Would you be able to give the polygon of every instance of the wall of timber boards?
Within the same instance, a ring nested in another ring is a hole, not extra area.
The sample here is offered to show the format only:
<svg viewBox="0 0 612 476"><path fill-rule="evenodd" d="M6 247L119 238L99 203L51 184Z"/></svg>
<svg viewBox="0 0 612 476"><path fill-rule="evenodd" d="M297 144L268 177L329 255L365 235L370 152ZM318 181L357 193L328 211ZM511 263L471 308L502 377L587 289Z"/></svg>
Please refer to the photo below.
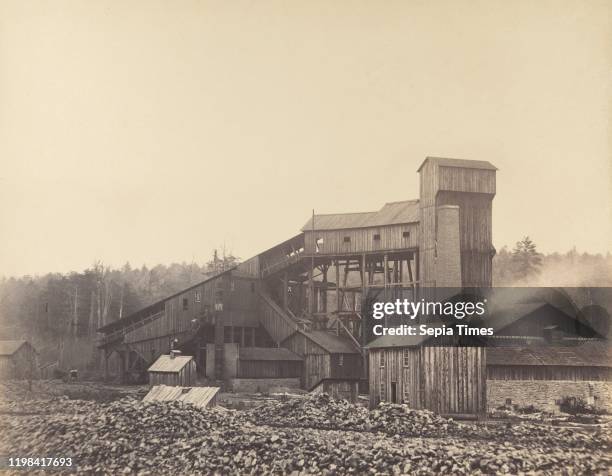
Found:
<svg viewBox="0 0 612 476"><path fill-rule="evenodd" d="M486 410L486 382L485 349L476 347L409 347L403 348L371 349L369 356L370 386L370 403L373 407L382 401L404 402L415 408L426 408L442 414L483 414Z"/></svg>
<svg viewBox="0 0 612 476"><path fill-rule="evenodd" d="M318 254L355 254L388 250L417 249L419 228L418 223L396 225L339 230L331 230L309 231L305 231L305 250L309 253L316 249L314 245L314 239L320 239ZM379 239L375 239L375 235L379 235ZM345 238L349 239L348 243Z"/></svg>
<svg viewBox="0 0 612 476"><path fill-rule="evenodd" d="M223 291L224 310L221 314L224 326L255 327L259 326L257 314L258 298L256 290L256 280L248 277L236 277L226 274L197 286L166 300L164 304L164 311L154 320L126 334L124 341L130 344L147 340L163 338L187 332L193 329L192 319L199 319L206 315L213 317L215 293L220 287ZM159 343L155 347L159 349Z"/></svg>
<svg viewBox="0 0 612 476"><path fill-rule="evenodd" d="M302 387L309 389L323 379L331 377L331 359L329 353L321 347L300 333L296 333L284 341L283 340L282 346L303 357L304 359L302 378Z"/></svg>
<svg viewBox="0 0 612 476"><path fill-rule="evenodd" d="M149 372L149 386L161 385L176 386L181 386L186 387L195 385L196 381L196 366L195 361L192 360L179 371L177 372Z"/></svg>

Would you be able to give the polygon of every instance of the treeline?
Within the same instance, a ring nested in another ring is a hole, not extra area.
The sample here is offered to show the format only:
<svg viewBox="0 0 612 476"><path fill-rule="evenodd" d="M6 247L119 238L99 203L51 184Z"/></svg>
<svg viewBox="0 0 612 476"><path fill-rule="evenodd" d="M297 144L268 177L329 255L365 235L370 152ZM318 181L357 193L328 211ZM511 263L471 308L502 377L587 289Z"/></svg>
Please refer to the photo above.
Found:
<svg viewBox="0 0 612 476"><path fill-rule="evenodd" d="M493 286L523 286L566 287L605 287L612 286L612 254L599 254L579 253L575 248L565 253L540 254L537 250L536 244L528 237L524 237L521 241L517 242L513 248L504 247L498 251L493 260Z"/></svg>
<svg viewBox="0 0 612 476"><path fill-rule="evenodd" d="M137 310L205 279L211 275L235 265L238 261L234 255L219 257L216 252L208 263L174 263L168 266L160 265L150 268L146 266L132 268L128 262L121 269L113 269L99 262L82 272L65 274L52 273L42 276L4 277L0 279L0 339L27 339L33 342L41 352L41 360L59 359L63 346L78 342L85 346L95 339L99 327L131 314Z"/></svg>

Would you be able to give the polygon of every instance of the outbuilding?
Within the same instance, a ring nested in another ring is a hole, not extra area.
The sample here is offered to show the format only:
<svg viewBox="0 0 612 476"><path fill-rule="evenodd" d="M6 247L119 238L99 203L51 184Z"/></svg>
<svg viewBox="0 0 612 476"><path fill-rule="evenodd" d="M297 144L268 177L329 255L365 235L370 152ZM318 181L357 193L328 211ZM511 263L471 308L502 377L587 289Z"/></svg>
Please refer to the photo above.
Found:
<svg viewBox="0 0 612 476"><path fill-rule="evenodd" d="M169 355L162 355L148 368L149 380L149 386L152 387L157 385L178 386L189 387L195 385L196 381L196 363L192 356L184 356L178 355L172 351Z"/></svg>
<svg viewBox="0 0 612 476"><path fill-rule="evenodd" d="M38 353L34 347L28 342L24 340L2 340L0 343L0 379L4 380L13 379L30 379L37 378L38 360Z"/></svg>
<svg viewBox="0 0 612 476"><path fill-rule="evenodd" d="M431 345L432 340L424 336L383 336L371 342L367 347L369 351L369 372L370 406L373 407L382 401L408 404L412 409L427 409L444 415L484 415L486 411L486 351L485 347L471 346Z"/></svg>

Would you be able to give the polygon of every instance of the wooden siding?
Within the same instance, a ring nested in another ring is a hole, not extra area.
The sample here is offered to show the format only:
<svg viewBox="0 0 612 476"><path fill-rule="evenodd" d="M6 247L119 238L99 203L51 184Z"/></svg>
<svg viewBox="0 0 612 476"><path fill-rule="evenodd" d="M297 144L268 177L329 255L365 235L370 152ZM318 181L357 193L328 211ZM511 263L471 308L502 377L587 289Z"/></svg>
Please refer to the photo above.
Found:
<svg viewBox="0 0 612 476"><path fill-rule="evenodd" d="M332 372L331 357L329 354L310 354L304 356L303 384L305 389L310 390L323 379L331 377Z"/></svg>
<svg viewBox="0 0 612 476"><path fill-rule="evenodd" d="M187 387L194 386L196 383L196 364L194 360L191 360L185 367L178 372L149 372L149 386L152 387L158 385L178 386Z"/></svg>
<svg viewBox="0 0 612 476"><path fill-rule="evenodd" d="M345 378L353 378L358 379L363 377L362 372L362 367L363 357L359 354L331 354L330 363L331 377L340 379Z"/></svg>
<svg viewBox="0 0 612 476"><path fill-rule="evenodd" d="M311 389L323 379L331 377L331 357L329 353L321 347L300 333L295 333L286 340L282 342L282 346L303 357L304 358L302 376L302 386L307 389Z"/></svg>
<svg viewBox="0 0 612 476"><path fill-rule="evenodd" d="M259 255L257 255L243 262L238 265L236 271L232 273L241 276L249 276L258 278L260 274Z"/></svg>
<svg viewBox="0 0 612 476"><path fill-rule="evenodd" d="M415 223L395 225L341 230L330 230L310 231L305 231L305 248L307 253L315 252L320 255L357 254L368 252L413 249L418 248L419 232L419 225ZM318 245L318 253L315 249L313 237L324 241ZM380 240L374 240L374 235L380 235ZM408 237L404 237L404 232L410 233ZM345 237L349 238L350 242L345 242Z"/></svg>
<svg viewBox="0 0 612 476"><path fill-rule="evenodd" d="M280 361L266 360L262 361L250 360L238 360L237 378L300 378L302 375L302 361Z"/></svg>
<svg viewBox="0 0 612 476"><path fill-rule="evenodd" d="M470 347L413 347L405 348L371 349L369 363L370 405L375 406L381 401L391 401L395 387L396 402L404 402L413 408L425 408L443 414L483 414L486 410L486 377L484 348ZM381 359L384 353L384 366L381 366Z"/></svg>
<svg viewBox="0 0 612 476"><path fill-rule="evenodd" d="M493 380L552 380L575 381L612 381L612 368L606 367L569 366L494 366L489 365L487 368L487 378Z"/></svg>
<svg viewBox="0 0 612 476"><path fill-rule="evenodd" d="M467 287L492 286L492 260L493 256L492 231L492 195L475 193L440 192L437 199L437 205L459 205L459 232L461 259L461 272L463 285Z"/></svg>
<svg viewBox="0 0 612 476"><path fill-rule="evenodd" d="M257 283L254 278L231 276L226 274L175 296L165 301L164 310L148 323L128 332L124 338L124 342L130 344L147 340L178 335L193 331L195 326L192 320L197 319L202 323L212 324L213 312L221 318L224 326L247 327L259 327L257 312ZM224 309L221 313L214 310L215 293L220 287L223 292Z"/></svg>
<svg viewBox="0 0 612 476"><path fill-rule="evenodd" d="M330 353L308 338L304 334L296 333L281 343L282 346L303 357L304 361L303 365L302 382L302 386L309 390L324 379L334 378L338 379L347 378L362 378L362 358L360 354Z"/></svg>
<svg viewBox="0 0 612 476"><path fill-rule="evenodd" d="M294 333L298 330L298 325L265 293L261 291L260 296L259 318L261 324L268 333L274 342L278 344Z"/></svg>
<svg viewBox="0 0 612 476"><path fill-rule="evenodd" d="M489 194L494 195L496 192L496 170L488 170L468 168L438 166L434 173L437 173L436 181L438 185L438 190L443 191L447 191L477 193Z"/></svg>
<svg viewBox="0 0 612 476"><path fill-rule="evenodd" d="M335 399L344 399L351 402L356 402L359 392L359 380L354 380L331 379L327 380L323 380L313 391L315 393L321 393L323 392L328 394Z"/></svg>

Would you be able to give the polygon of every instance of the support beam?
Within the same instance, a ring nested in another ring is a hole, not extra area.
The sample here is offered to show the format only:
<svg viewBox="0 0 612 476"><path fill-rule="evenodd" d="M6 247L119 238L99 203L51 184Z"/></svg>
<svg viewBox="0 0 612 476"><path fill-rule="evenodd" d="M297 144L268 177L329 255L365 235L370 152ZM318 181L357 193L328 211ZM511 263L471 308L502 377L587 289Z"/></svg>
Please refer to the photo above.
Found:
<svg viewBox="0 0 612 476"><path fill-rule="evenodd" d="M336 310L338 313L341 312L342 308L342 302L340 284L340 271L339 260L336 260L335 263L336 285L336 297L337 301Z"/></svg>
<svg viewBox="0 0 612 476"><path fill-rule="evenodd" d="M282 297L283 309L286 311L288 308L288 273L286 270L283 274L282 285L283 286L282 293Z"/></svg>

